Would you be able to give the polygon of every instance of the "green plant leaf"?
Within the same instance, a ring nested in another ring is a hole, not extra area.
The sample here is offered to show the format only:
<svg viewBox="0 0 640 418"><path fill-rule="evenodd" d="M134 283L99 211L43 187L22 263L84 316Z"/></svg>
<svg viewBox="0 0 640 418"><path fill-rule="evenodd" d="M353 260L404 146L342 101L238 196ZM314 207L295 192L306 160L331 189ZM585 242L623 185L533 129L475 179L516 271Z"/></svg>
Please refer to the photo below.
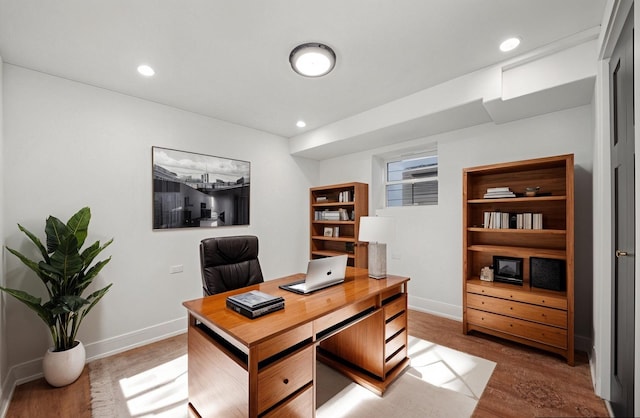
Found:
<svg viewBox="0 0 640 418"><path fill-rule="evenodd" d="M61 276L64 282L67 283L73 278L71 277L81 271L83 267L83 261L77 249L77 241L74 235L69 235L61 241L56 250L50 257L51 266L61 272Z"/></svg>
<svg viewBox="0 0 640 418"><path fill-rule="evenodd" d="M85 268L89 266L93 261L95 257L113 242L113 239L111 239L105 243L101 248L99 243L101 242L97 241L89 247L85 249L82 253L82 257L84 261Z"/></svg>
<svg viewBox="0 0 640 418"><path fill-rule="evenodd" d="M84 207L71 217L67 223L67 226L72 234L74 234L77 240L77 246L78 250L82 247L86 238L88 234L88 228L91 217L90 209L88 207Z"/></svg>
<svg viewBox="0 0 640 418"><path fill-rule="evenodd" d="M30 259L22 254L16 250L6 247L9 252L17 257L28 267L35 272L42 282L46 285L49 280L49 276L43 273L40 269L39 263L35 262L36 261Z"/></svg>
<svg viewBox="0 0 640 418"><path fill-rule="evenodd" d="M90 284L96 276L102 269L111 259L111 257L106 259L98 262L92 267L86 271L78 283L80 285L84 285L84 288Z"/></svg>
<svg viewBox="0 0 640 418"><path fill-rule="evenodd" d="M96 304L100 301L102 297L106 294L113 284L110 284L105 287L92 293L86 298L91 304L83 310L80 320L82 320Z"/></svg>
<svg viewBox="0 0 640 418"><path fill-rule="evenodd" d="M54 253L62 242L66 240L66 238L70 233L68 227L56 217L49 216L46 221L45 231L46 235L47 251L49 254Z"/></svg>
<svg viewBox="0 0 640 418"><path fill-rule="evenodd" d="M26 292L20 290L2 287L0 287L0 291L1 290L12 296L27 306L31 309L49 326L55 325L55 320L51 312L44 308L41 304L41 298L35 297Z"/></svg>
<svg viewBox="0 0 640 418"><path fill-rule="evenodd" d="M18 224L18 228L24 233L25 233L28 237L36 246L40 251L44 260L48 262L49 261L49 257L47 251L43 245L40 239L25 228L22 225Z"/></svg>
<svg viewBox="0 0 640 418"><path fill-rule="evenodd" d="M59 298L61 303L66 306L69 312L79 312L81 308L85 305L89 304L88 300L76 295L64 295Z"/></svg>

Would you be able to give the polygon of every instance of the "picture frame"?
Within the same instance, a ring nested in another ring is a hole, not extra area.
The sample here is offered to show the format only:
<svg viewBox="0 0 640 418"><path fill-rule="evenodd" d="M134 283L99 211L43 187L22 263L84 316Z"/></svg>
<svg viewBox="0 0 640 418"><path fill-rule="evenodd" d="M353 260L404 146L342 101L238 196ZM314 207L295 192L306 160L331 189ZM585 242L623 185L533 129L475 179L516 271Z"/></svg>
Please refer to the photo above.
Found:
<svg viewBox="0 0 640 418"><path fill-rule="evenodd" d="M325 227L324 230L324 236L327 237L333 237L333 228L331 227Z"/></svg>
<svg viewBox="0 0 640 418"><path fill-rule="evenodd" d="M518 257L498 256L494 255L493 258L494 281L514 284L519 285L523 285L523 259Z"/></svg>
<svg viewBox="0 0 640 418"><path fill-rule="evenodd" d="M153 229L160 229L216 227L243 225L249 225L250 215L250 193L251 163L246 161L154 146L152 146L152 183L153 203L152 207Z"/></svg>

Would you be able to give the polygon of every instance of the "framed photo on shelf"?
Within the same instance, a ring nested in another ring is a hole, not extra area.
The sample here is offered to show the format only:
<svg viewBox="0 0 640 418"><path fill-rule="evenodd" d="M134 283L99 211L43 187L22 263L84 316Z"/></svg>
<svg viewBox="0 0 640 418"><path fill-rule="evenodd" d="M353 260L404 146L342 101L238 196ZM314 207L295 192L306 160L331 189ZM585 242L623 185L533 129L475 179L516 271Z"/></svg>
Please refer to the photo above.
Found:
<svg viewBox="0 0 640 418"><path fill-rule="evenodd" d="M333 235L333 228L331 227L325 227L324 230L324 236L327 237L332 237Z"/></svg>

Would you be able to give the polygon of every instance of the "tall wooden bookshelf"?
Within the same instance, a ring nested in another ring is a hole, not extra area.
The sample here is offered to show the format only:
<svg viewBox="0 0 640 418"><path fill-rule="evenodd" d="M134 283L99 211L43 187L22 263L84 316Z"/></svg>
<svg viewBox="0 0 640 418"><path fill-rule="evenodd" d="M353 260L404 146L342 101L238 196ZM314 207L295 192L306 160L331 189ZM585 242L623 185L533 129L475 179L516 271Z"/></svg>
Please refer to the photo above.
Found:
<svg viewBox="0 0 640 418"><path fill-rule="evenodd" d="M368 260L366 243L358 243L358 235L361 216L368 216L368 185L364 183L353 182L310 188L310 259L347 254L349 266L367 268Z"/></svg>
<svg viewBox="0 0 640 418"><path fill-rule="evenodd" d="M518 342L556 353L564 357L571 366L574 362L574 165L573 154L463 169L463 332L478 331ZM532 285L530 271L530 257L564 261L566 290L551 290ZM493 265L493 256L522 258L522 285L479 279L481 268ZM490 228L485 225L487 214L492 212L515 214L526 213L541 213L543 229ZM485 198L486 189L508 187L517 197ZM524 192L526 187L541 187L536 196L526 196Z"/></svg>

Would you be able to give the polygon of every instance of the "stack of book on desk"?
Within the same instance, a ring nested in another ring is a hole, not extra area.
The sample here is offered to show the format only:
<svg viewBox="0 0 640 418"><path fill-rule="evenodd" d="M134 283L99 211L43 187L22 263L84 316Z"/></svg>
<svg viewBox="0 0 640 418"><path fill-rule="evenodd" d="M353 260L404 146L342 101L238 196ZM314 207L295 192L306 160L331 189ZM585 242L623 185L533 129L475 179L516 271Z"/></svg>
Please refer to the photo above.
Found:
<svg viewBox="0 0 640 418"><path fill-rule="evenodd" d="M226 306L231 309L249 318L255 318L284 308L284 298L279 296L273 296L266 293L254 290L248 292L230 296L226 300Z"/></svg>

